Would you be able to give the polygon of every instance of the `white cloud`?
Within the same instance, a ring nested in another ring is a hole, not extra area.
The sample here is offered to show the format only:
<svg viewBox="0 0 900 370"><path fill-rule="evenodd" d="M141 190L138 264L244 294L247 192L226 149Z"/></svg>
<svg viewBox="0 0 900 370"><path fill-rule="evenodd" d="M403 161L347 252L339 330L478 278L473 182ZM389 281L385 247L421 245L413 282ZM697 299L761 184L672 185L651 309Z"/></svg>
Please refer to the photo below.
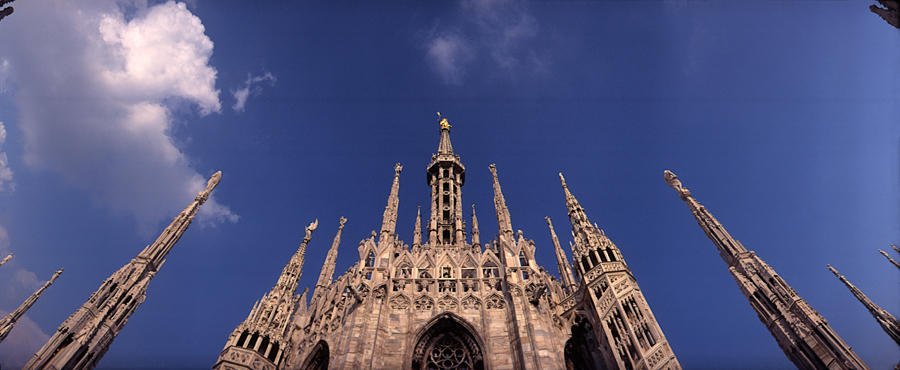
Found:
<svg viewBox="0 0 900 370"><path fill-rule="evenodd" d="M432 31L426 42L426 59L446 84L461 84L469 65L488 57L484 62L512 75L524 69L529 72L544 72L546 63L539 53L531 47L531 43L538 33L537 22L528 10L524 2L513 0L463 0L458 18L447 27L441 27L450 31L436 32Z"/></svg>
<svg viewBox="0 0 900 370"><path fill-rule="evenodd" d="M453 34L447 34L432 38L427 46L427 59L446 84L460 84L464 76L466 65L472 60L473 56L472 49L466 41L457 35Z"/></svg>
<svg viewBox="0 0 900 370"><path fill-rule="evenodd" d="M15 190L15 184L12 182L13 178L13 172L9 167L7 155L5 151L3 151L3 146L5 142L7 133L3 122L0 122L0 191L3 191L7 189L11 190ZM0 69L2 69L2 65L0 65Z"/></svg>
<svg viewBox="0 0 900 370"><path fill-rule="evenodd" d="M220 111L219 91L215 87L217 71L208 63L214 47L202 23L183 3L167 2L148 7L141 1L92 0L75 2L57 0L23 2L15 16L3 21L7 32L0 33L1 57L8 62L19 115L18 123L24 135L26 165L56 172L68 183L86 190L100 206L134 216L143 231L155 230L156 224L184 207L205 185L205 178L215 169L206 169L203 175L193 168L190 161L172 139L173 117L189 114L194 106L201 116ZM227 208L212 199L201 209L201 219L235 221L238 217ZM127 6L132 17L127 19L120 6Z"/></svg>
<svg viewBox="0 0 900 370"><path fill-rule="evenodd" d="M232 94L235 99L235 103L232 107L235 112L244 112L246 103L250 95L257 96L262 93L262 87L259 86L260 83L267 82L271 85L275 85L276 79L270 72L266 72L262 75L258 76L251 76L249 73L244 85L244 86L236 90L232 90Z"/></svg>

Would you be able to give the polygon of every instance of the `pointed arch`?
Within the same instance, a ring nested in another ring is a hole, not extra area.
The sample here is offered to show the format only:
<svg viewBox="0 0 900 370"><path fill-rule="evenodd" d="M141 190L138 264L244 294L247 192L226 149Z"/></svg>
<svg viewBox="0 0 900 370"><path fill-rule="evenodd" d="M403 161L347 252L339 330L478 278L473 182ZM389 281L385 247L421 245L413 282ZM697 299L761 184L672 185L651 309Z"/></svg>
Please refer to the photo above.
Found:
<svg viewBox="0 0 900 370"><path fill-rule="evenodd" d="M310 354L300 368L304 370L326 370L329 368L330 352L328 344L324 340L320 340L313 348L310 352Z"/></svg>
<svg viewBox="0 0 900 370"><path fill-rule="evenodd" d="M445 312L433 318L416 333L409 369L417 370L426 369L458 369L481 370L485 369L484 344L474 327L463 319L453 313Z"/></svg>

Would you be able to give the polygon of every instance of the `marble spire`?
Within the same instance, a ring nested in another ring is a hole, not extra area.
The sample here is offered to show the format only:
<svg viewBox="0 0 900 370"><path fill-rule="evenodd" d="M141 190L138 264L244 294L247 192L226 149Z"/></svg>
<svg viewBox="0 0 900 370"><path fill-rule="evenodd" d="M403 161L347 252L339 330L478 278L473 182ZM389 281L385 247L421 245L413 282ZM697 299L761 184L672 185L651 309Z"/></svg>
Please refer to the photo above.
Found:
<svg viewBox="0 0 900 370"><path fill-rule="evenodd" d="M347 221L345 217L340 217L339 222L339 226L325 260L322 266L320 274L315 287L316 291L313 293L316 297L320 296L324 290L331 285L333 278L338 250L341 240L341 236L344 225Z"/></svg>
<svg viewBox="0 0 900 370"><path fill-rule="evenodd" d="M413 247L417 247L421 246L422 235L421 228L421 206L417 206L417 213L414 227L413 240Z"/></svg>
<svg viewBox="0 0 900 370"><path fill-rule="evenodd" d="M221 180L222 173L219 171L211 176L206 186L184 210L175 217L154 242L144 248L142 252L104 281L85 303L62 323L49 340L32 358L25 366L26 369L60 369L65 368L88 369L95 367L130 317L145 299L147 287L164 262L167 255L182 236L196 216L200 206L208 200L211 193Z"/></svg>
<svg viewBox="0 0 900 370"><path fill-rule="evenodd" d="M558 269L563 287L569 294L574 293L576 286L575 280L572 271L571 266L568 261L564 251L561 247L550 217L545 217L551 235L551 239L554 246L557 262Z"/></svg>
<svg viewBox="0 0 900 370"><path fill-rule="evenodd" d="M398 194L399 190L399 177L402 170L401 164L397 163L394 168L395 173L388 201L383 215L383 219L379 239L379 244L384 241L389 241L393 239L395 235L399 202L399 198Z"/></svg>
<svg viewBox="0 0 900 370"><path fill-rule="evenodd" d="M851 292L866 308L879 324L886 333L900 346L900 321L888 312L877 305L872 301L863 293L835 269L831 265L827 265L827 267Z"/></svg>
<svg viewBox="0 0 900 370"><path fill-rule="evenodd" d="M37 300L50 285L59 277L63 270L64 269L59 269L54 274L49 281L48 281L28 298L15 310L2 319L0 319L0 342L2 342L10 332L15 324L24 314Z"/></svg>
<svg viewBox="0 0 900 370"><path fill-rule="evenodd" d="M895 267L900 268L900 262L897 261L890 257L885 251L881 250L879 250L879 253L883 255L889 262L895 266ZM892 244L892 247L896 250L897 247Z"/></svg>
<svg viewBox="0 0 900 370"><path fill-rule="evenodd" d="M867 365L840 337L830 326L827 321L804 300L764 261L753 252L748 250L728 233L722 224L703 206L693 198L691 193L671 171L665 170L664 175L666 183L673 188L688 207L700 227L717 248L722 258L728 266L729 271L761 321L770 332L787 357L800 369L868 369Z"/></svg>
<svg viewBox="0 0 900 370"><path fill-rule="evenodd" d="M489 168L492 174L494 195L494 202L498 226L501 236L505 235L512 238L513 232L511 225L510 215L499 181L495 164L490 164Z"/></svg>
<svg viewBox="0 0 900 370"><path fill-rule="evenodd" d="M480 234L478 222L475 212L475 206L473 203L472 208L472 244L480 247Z"/></svg>

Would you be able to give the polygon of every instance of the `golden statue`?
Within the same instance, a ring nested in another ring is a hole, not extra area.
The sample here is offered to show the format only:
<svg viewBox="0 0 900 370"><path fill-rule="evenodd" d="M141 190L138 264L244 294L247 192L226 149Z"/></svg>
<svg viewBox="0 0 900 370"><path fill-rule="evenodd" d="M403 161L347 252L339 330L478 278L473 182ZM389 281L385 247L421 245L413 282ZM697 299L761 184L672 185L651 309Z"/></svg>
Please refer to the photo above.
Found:
<svg viewBox="0 0 900 370"><path fill-rule="evenodd" d="M449 122L446 118L441 117L441 113L440 112L436 112L438 117L439 117L439 123L441 127L441 129L447 129L449 130L451 126Z"/></svg>

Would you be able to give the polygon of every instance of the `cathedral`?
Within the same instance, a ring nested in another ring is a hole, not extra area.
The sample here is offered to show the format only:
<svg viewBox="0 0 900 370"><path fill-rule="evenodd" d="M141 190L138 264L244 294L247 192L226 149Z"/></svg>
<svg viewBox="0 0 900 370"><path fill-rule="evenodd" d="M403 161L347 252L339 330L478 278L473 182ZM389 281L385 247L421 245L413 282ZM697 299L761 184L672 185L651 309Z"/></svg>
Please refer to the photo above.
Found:
<svg viewBox="0 0 900 370"><path fill-rule="evenodd" d="M482 243L475 211L469 224L463 217L462 191L467 170L451 145L449 121L440 120L438 147L424 171L431 197L425 226L418 211L411 245L396 235L401 165L397 163L380 228L357 245L358 261L335 279L335 266L346 219L342 217L314 287L297 294L307 247L320 223L316 219L305 228L305 236L269 292L262 295L228 337L212 368L221 370L334 369L631 369L653 370L682 368L621 250L599 226L591 221L560 173L559 177L573 241L568 244L574 260L570 263L550 219L545 218L553 246L537 246L519 230L515 232L495 165L491 165L494 206L498 227L496 239ZM789 360L800 369L868 369L867 365L812 307L760 257L733 238L709 210L699 203L673 172L664 171L665 182L674 189L718 251L742 293ZM146 297L147 287L223 176L217 171L193 201L165 228L158 238L102 283L81 307L69 316L24 367L28 369L88 369L96 367L110 345ZM829 264L828 269L853 293L893 341L900 345L900 321L871 300ZM18 308L0 320L0 341L61 273L61 269ZM553 275L535 262L535 248L554 248L557 272ZM883 251L889 262L900 268L900 264Z"/></svg>
<svg viewBox="0 0 900 370"><path fill-rule="evenodd" d="M482 244L477 218L473 215L470 225L464 220L462 193L467 169L451 145L449 121L441 118L438 148L425 170L431 200L424 231L420 208L411 245L397 238L398 191L402 166L397 163L380 229L357 246L358 262L334 280L335 264L345 220L340 218L337 231L307 305L307 290L297 295L306 247L319 221L311 223L301 244L283 270L274 287L253 306L245 320L229 336L214 369L324 369L328 368L409 369L521 369L530 368L681 369L678 361L619 248L588 217L560 174L564 198L575 243L571 247L576 264L569 264L550 219L546 219L555 249L559 280L535 262L535 241L524 238L521 230L515 231L501 188L497 168L491 164L495 210L499 229L499 238Z"/></svg>

